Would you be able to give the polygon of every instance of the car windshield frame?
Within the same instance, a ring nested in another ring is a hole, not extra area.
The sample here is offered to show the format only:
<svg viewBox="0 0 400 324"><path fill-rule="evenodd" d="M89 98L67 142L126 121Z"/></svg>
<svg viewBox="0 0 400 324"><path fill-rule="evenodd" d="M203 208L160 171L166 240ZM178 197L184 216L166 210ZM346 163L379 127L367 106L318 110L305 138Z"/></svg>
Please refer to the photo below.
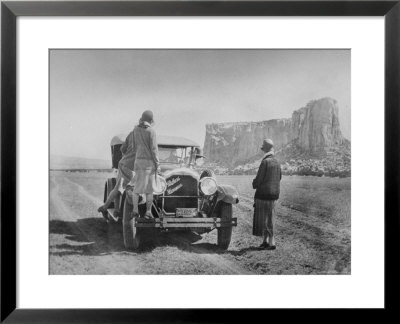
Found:
<svg viewBox="0 0 400 324"><path fill-rule="evenodd" d="M195 151L195 147L193 146L169 145L158 145L158 149L159 151L163 149L167 150L171 150L171 151L180 149L184 150L184 152L180 158L180 162L175 162L161 161L161 158L160 160L160 164L169 165L182 165L182 164L188 167L190 167L194 161L194 160L193 156ZM182 156L188 156L189 158L188 162L182 162Z"/></svg>

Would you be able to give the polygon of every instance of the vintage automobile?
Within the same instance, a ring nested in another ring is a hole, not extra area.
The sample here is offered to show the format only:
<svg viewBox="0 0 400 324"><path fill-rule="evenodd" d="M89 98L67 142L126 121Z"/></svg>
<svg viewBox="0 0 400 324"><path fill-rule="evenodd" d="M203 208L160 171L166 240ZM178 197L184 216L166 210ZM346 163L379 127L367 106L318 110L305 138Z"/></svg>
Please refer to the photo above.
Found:
<svg viewBox="0 0 400 324"><path fill-rule="evenodd" d="M143 217L145 210L145 195L141 196L139 202L139 217L132 217L132 195L133 185L127 187L120 200L120 209L123 217L115 217L113 206L108 209L108 222L113 224L118 223L122 224L122 229L124 244L127 249L138 249L143 243L143 239L151 232L159 231L188 230L201 234L217 229L217 246L221 249L227 249L231 241L232 227L237 225L237 219L232 217L232 204L238 203L238 193L234 186L218 184L214 173L208 169L201 168L203 158L199 145L192 141L181 137L157 136L161 173L158 178L161 182L160 191L154 193L152 212L154 219L148 220ZM122 156L120 148L126 136L120 135L112 138L111 143L112 167L117 173L118 163ZM115 185L116 181L115 176L106 180L104 195L104 202Z"/></svg>

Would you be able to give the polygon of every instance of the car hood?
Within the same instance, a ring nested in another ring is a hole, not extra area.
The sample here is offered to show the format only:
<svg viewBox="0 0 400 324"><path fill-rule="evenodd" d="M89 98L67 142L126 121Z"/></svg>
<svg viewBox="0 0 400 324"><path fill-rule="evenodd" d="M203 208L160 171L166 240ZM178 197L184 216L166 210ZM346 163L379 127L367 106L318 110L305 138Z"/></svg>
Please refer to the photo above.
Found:
<svg viewBox="0 0 400 324"><path fill-rule="evenodd" d="M180 176L186 175L191 176L196 179L199 180L199 174L195 171L189 168L184 167L176 168L176 167L174 168L169 170L165 170L162 174L164 178L167 178L171 176L182 175Z"/></svg>

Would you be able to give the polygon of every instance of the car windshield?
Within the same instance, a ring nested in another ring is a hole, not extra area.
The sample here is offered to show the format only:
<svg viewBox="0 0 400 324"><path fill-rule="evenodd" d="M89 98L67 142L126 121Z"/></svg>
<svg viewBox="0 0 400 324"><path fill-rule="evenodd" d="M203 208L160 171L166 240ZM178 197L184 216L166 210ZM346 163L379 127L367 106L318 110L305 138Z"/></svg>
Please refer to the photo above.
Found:
<svg viewBox="0 0 400 324"><path fill-rule="evenodd" d="M173 148L159 147L158 149L159 155L159 159L161 163L174 164L181 164L179 163L189 164L190 160L191 149L190 147L180 148Z"/></svg>

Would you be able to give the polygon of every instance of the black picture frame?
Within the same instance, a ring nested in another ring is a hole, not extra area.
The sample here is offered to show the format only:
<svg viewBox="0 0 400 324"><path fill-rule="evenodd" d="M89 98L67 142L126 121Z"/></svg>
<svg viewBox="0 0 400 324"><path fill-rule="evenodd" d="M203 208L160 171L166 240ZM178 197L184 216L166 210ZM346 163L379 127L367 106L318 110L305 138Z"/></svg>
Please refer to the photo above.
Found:
<svg viewBox="0 0 400 324"><path fill-rule="evenodd" d="M385 22L385 255L385 310L396 309L395 299L390 297L398 285L398 270L390 265L398 255L398 251L390 252L398 245L399 229L399 165L400 148L399 143L400 116L399 112L400 94L400 0L392 1L167 1L121 1L1 1L1 202L1 322L12 323L65 323L150 322L219 322L234 321L239 310L213 310L212 314L203 310L107 309L16 309L17 296L16 291L16 194L17 190L16 125L16 45L17 38L16 19L20 16L385 16ZM240 310L248 319L267 316L264 310Z"/></svg>

